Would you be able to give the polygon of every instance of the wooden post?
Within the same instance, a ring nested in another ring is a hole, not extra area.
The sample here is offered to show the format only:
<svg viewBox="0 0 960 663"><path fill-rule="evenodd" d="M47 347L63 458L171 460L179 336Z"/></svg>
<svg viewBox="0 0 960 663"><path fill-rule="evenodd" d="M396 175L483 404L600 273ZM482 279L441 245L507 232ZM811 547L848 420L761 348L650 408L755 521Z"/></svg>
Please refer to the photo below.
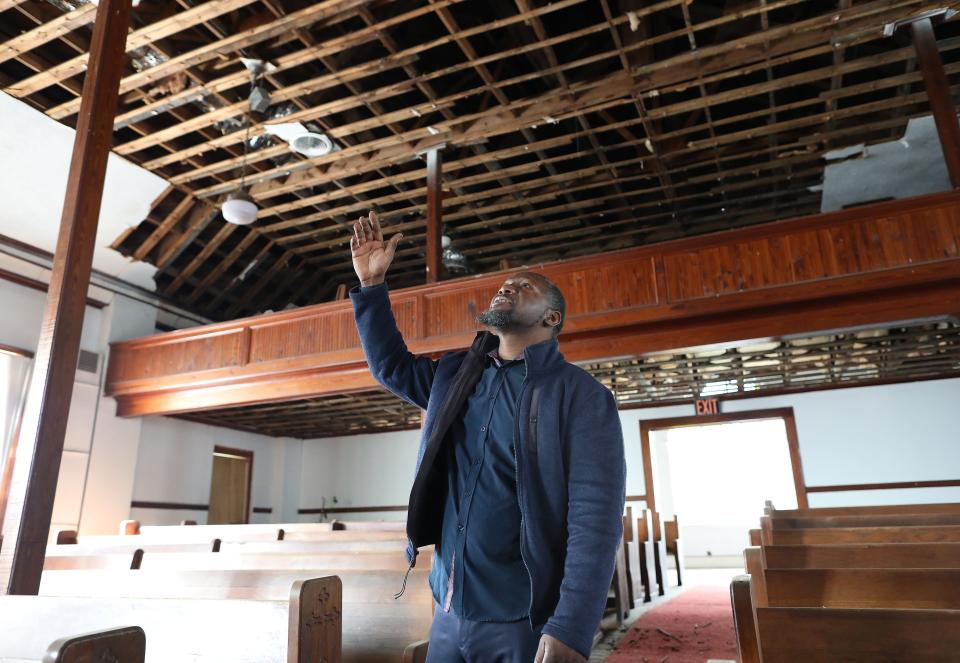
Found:
<svg viewBox="0 0 960 663"><path fill-rule="evenodd" d="M427 228L426 283L437 283L441 278L442 262L441 222L442 214L442 198L441 183L442 161L439 148L435 147L427 151Z"/></svg>
<svg viewBox="0 0 960 663"><path fill-rule="evenodd" d="M960 125L950 91L950 87L937 46L931 16L908 23L917 57L924 80L932 113L934 117L948 171L953 188L960 188Z"/></svg>
<svg viewBox="0 0 960 663"><path fill-rule="evenodd" d="M92 39L58 239L42 326L17 451L3 531L6 544L0 552L0 579L10 594L37 594L40 583L76 369L83 320L108 156L110 151L120 78L123 70L131 0L100 0Z"/></svg>

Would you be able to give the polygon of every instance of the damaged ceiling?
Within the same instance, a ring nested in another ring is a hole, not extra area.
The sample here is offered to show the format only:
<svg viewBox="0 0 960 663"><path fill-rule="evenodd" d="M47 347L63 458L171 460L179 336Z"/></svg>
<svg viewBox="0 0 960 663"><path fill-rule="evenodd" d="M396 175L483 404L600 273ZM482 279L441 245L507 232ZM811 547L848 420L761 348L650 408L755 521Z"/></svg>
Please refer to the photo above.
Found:
<svg viewBox="0 0 960 663"><path fill-rule="evenodd" d="M930 113L912 45L882 35L883 25L939 6L923 1L717 0L569 0L543 1L375 0L142 0L133 12L113 150L169 182L145 220L116 239L112 246L126 256L155 265L157 292L178 305L215 321L326 301L353 278L347 241L351 220L375 207L389 228L405 234L390 280L395 287L423 283L426 192L423 150L443 144L444 233L451 239L447 263L475 274L819 212L827 154L846 147L900 140L909 120ZM0 88L69 126L75 122L95 8L84 0L0 0ZM334 151L311 159L295 152L266 125L296 122L329 138ZM225 223L218 206L242 184L249 185L261 218L249 228ZM950 83L958 83L960 44L956 20L936 28ZM266 63L257 83L261 113L250 115L251 74L243 59Z"/></svg>

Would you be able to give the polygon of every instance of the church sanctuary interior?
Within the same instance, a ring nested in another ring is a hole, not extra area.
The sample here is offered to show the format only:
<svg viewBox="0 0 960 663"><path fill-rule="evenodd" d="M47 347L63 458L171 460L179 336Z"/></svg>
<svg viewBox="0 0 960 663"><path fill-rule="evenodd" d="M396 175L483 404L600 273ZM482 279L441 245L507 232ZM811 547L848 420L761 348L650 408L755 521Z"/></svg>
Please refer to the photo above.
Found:
<svg viewBox="0 0 960 663"><path fill-rule="evenodd" d="M0 663L425 663L436 603L429 584L432 545L409 569L406 524L425 413L379 385L364 359L349 293L359 285L350 256L355 220L375 210L386 236L403 233L387 277L393 313L411 353L434 358L471 347L487 304L509 276L531 270L551 278L567 299L559 350L613 394L627 462L623 538L589 661L615 663L943 663L960 661L960 186L960 19L957 2L901 0L0 0ZM519 425L545 430L534 414Z"/></svg>

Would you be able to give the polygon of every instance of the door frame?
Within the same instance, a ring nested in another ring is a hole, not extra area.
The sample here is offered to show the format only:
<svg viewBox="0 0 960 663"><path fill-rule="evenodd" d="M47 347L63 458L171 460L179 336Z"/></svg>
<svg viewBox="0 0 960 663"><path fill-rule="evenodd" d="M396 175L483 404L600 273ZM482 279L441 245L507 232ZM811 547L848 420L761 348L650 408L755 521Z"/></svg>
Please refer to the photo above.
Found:
<svg viewBox="0 0 960 663"><path fill-rule="evenodd" d="M251 514L252 492L252 481L254 452L247 450L227 447L215 444L213 452L214 456L218 454L246 459L249 463L247 480L246 495L244 506L244 515L243 524L249 524Z"/></svg>
<svg viewBox="0 0 960 663"><path fill-rule="evenodd" d="M792 407L786 407L709 415L689 416L639 421L647 508L657 511L650 439L650 433L654 431L675 428L764 419L780 419L784 421L798 508L809 508L807 495L807 491L800 454L795 415ZM660 536L659 518L654 518L653 528L658 540Z"/></svg>

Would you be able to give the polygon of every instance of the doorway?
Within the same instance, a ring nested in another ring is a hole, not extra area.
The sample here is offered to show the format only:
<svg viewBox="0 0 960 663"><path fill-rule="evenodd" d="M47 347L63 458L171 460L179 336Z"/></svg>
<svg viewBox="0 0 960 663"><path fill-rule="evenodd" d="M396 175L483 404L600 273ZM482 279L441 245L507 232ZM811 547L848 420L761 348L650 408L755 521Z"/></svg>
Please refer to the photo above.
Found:
<svg viewBox="0 0 960 663"><path fill-rule="evenodd" d="M219 446L215 446L213 456L213 466L207 524L244 524L249 523L253 452Z"/></svg>
<svg viewBox="0 0 960 663"><path fill-rule="evenodd" d="M661 516L654 523L654 537L663 536L667 543L671 584L677 584L679 568L742 568L742 552L749 544L749 529L758 527L765 500L770 500L783 509L808 507L794 416L791 408L737 413L643 421L640 425L646 492L649 507ZM660 522L673 524L660 532Z"/></svg>

